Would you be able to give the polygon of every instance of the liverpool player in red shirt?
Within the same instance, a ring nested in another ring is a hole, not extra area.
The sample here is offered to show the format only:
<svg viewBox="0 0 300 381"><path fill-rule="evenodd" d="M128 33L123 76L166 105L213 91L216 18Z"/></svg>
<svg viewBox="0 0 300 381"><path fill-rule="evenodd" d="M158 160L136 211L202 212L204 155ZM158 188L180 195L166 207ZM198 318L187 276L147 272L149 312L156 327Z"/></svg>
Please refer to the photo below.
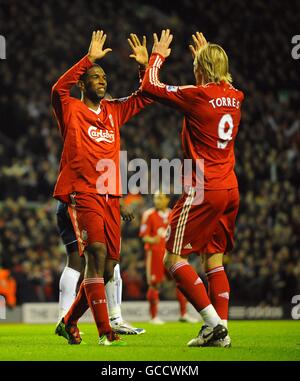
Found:
<svg viewBox="0 0 300 381"><path fill-rule="evenodd" d="M200 314L205 323L197 337L189 342L188 346L230 346L230 340L227 329L229 286L223 265L223 254L232 249L234 226L239 204L238 184L234 170L235 159L234 154L234 144L241 116L241 106L244 96L242 92L234 88L231 84L232 79L228 69L228 59L226 53L219 45L208 43L200 32L193 36L194 45L190 45L194 61L195 86L168 86L159 81L159 72L165 60L171 52L170 45L173 37L168 30L163 30L159 41L155 33L151 58L142 85L142 90L157 100L183 112L185 117L182 132L182 146L185 159L191 159L193 164L192 183L185 187L185 192L176 204L172 212L166 248L165 265L176 281L179 288ZM186 260L186 256L193 252L203 254L208 277L209 291L208 296L202 281ZM204 183L198 182L197 166L204 171ZM199 196L204 186L203 199Z"/></svg>
<svg viewBox="0 0 300 381"><path fill-rule="evenodd" d="M166 233L170 220L170 214L171 210L168 207L170 199L167 195L157 191L153 196L154 207L147 210L143 213L140 230L140 236L143 240L146 257L146 271L148 287L147 298L150 305L150 312L151 318L150 323L155 324L163 324L163 321L157 316L158 310L160 285L168 274L164 268L163 259L165 252L165 239ZM187 303L186 299L179 289L176 286L176 295L180 308L180 317L179 321L184 322L196 322L196 319L194 319L187 314L186 307Z"/></svg>
<svg viewBox="0 0 300 381"><path fill-rule="evenodd" d="M109 323L104 284L113 277L113 270L120 257L120 206L119 199L121 194L119 168L120 135L119 128L151 102L138 91L126 98L111 100L104 100L107 84L106 74L103 69L95 63L112 50L103 48L107 36L101 30L93 33L88 53L61 77L52 88L52 105L64 143L59 173L53 196L68 205L69 213L75 230L80 254L85 256L86 265L84 278L75 301L57 328L61 335L69 339L69 344L79 344L81 340L77 324L79 319L90 306L98 331L100 345L124 345L123 341L113 333ZM130 45L133 51L132 57L141 65L141 77L148 62L148 56L145 37L141 45L136 35L131 35ZM82 100L71 97L70 90L76 83L82 94Z"/></svg>

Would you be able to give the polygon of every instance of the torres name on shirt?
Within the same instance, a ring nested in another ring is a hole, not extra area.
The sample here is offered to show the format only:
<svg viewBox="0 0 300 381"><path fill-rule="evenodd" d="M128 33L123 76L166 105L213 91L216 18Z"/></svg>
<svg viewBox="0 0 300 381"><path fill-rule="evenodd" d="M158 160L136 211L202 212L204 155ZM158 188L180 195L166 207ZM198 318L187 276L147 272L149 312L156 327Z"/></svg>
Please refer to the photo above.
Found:
<svg viewBox="0 0 300 381"><path fill-rule="evenodd" d="M151 55L142 85L142 90L156 99L182 112L184 116L181 138L184 159L193 159L192 186L198 186L196 169L203 161L203 166L199 169L202 173L204 167L204 182L203 186L207 190L217 190L237 188L238 184L234 170L235 161L234 144L236 138L241 117L241 105L244 98L243 92L235 88L230 84L223 81L216 83L211 82L203 85L171 86L160 82L159 75L160 70L165 60L160 54L155 53Z"/></svg>

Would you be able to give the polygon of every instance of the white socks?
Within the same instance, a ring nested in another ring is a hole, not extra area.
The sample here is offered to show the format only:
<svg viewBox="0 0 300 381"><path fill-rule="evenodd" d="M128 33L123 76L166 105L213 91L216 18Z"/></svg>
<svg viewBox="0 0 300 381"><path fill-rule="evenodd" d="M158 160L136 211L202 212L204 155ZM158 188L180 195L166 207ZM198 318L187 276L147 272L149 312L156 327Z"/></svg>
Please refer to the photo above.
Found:
<svg viewBox="0 0 300 381"><path fill-rule="evenodd" d="M228 329L228 320L222 320L222 324L224 327Z"/></svg>
<svg viewBox="0 0 300 381"><path fill-rule="evenodd" d="M122 299L122 280L120 272L120 266L121 265L117 264L114 269L114 273L115 289L118 306L119 304L121 307Z"/></svg>
<svg viewBox="0 0 300 381"><path fill-rule="evenodd" d="M217 326L218 324L222 324L222 321L216 311L212 304L209 305L200 311L201 316L206 326L207 325L213 327Z"/></svg>
<svg viewBox="0 0 300 381"><path fill-rule="evenodd" d="M76 289L78 281L81 273L69 267L65 267L60 279L59 286L59 319L61 319L67 312L73 303L76 297Z"/></svg>
<svg viewBox="0 0 300 381"><path fill-rule="evenodd" d="M120 267L118 263L114 269L114 276L112 280L108 282L105 286L109 316L110 322L112 326L120 324L123 321L121 312L122 290L122 280L120 274Z"/></svg>
<svg viewBox="0 0 300 381"><path fill-rule="evenodd" d="M76 297L76 290L78 281L81 273L69 267L65 267L60 279L59 288L59 320L67 313L74 301ZM121 311L122 293L122 280L120 274L120 267L118 263L114 269L114 275L113 279L106 284L105 288L110 321L113 326L119 324L123 322Z"/></svg>

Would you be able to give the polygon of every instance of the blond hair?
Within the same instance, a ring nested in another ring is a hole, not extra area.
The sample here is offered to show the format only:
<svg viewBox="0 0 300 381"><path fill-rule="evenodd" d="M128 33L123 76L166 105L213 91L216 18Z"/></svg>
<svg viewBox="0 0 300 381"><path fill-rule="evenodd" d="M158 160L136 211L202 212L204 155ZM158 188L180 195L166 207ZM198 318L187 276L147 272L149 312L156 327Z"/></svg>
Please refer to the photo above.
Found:
<svg viewBox="0 0 300 381"><path fill-rule="evenodd" d="M232 83L232 77L229 71L229 66L228 57L226 53L222 47L216 44L207 43L202 49L198 51L196 55L196 59L203 76L208 82L212 82L219 83L223 81L230 83Z"/></svg>

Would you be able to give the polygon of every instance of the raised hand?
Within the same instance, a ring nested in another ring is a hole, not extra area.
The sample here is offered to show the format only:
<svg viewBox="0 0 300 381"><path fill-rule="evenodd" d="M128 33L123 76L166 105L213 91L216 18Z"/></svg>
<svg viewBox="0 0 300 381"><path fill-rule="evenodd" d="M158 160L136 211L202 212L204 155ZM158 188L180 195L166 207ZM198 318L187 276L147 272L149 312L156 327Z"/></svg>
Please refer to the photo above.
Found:
<svg viewBox="0 0 300 381"><path fill-rule="evenodd" d="M173 38L173 35L171 34L169 29L165 30L162 30L160 39L159 41L156 33L153 34L154 42L152 50L152 53L157 53L161 55L165 58L169 56L171 52L171 48L169 48Z"/></svg>
<svg viewBox="0 0 300 381"><path fill-rule="evenodd" d="M108 53L112 51L113 50L109 48L103 49L103 46L105 42L107 36L102 30L100 31L98 30L93 32L91 41L88 52L88 57L93 63L97 60L101 59Z"/></svg>
<svg viewBox="0 0 300 381"><path fill-rule="evenodd" d="M146 44L146 36L143 36L143 40L142 45L136 34L135 34L130 33L130 38L127 39L133 53L128 57L133 58L141 65L146 66L147 66L149 58L147 49Z"/></svg>
<svg viewBox="0 0 300 381"><path fill-rule="evenodd" d="M189 47L192 54L193 58L195 58L197 52L207 44L207 42L203 34L204 33L197 32L196 33L192 35L192 37L194 45L190 44Z"/></svg>

